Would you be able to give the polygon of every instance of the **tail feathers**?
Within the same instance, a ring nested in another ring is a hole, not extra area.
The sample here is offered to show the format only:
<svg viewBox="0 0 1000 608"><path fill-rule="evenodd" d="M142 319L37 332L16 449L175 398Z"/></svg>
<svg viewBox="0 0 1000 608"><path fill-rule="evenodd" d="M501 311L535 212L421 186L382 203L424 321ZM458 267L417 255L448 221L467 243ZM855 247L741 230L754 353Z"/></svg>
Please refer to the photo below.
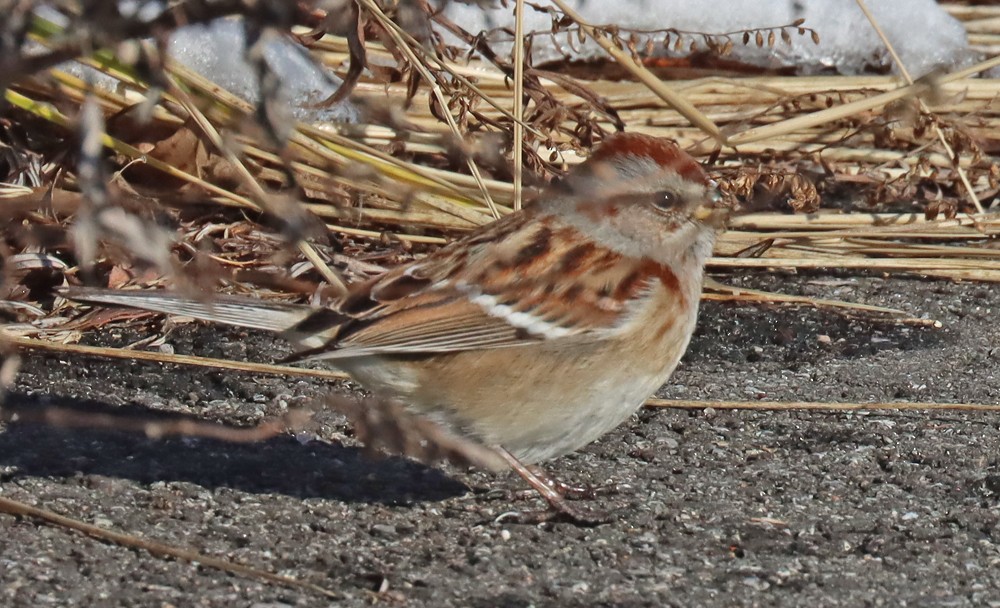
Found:
<svg viewBox="0 0 1000 608"><path fill-rule="evenodd" d="M187 316L206 321L278 332L283 332L297 325L315 310L309 306L268 302L252 298L229 296L217 296L201 301L176 295L163 291L132 291L77 287L68 287L60 293L65 297L79 302L125 306L169 314Z"/></svg>

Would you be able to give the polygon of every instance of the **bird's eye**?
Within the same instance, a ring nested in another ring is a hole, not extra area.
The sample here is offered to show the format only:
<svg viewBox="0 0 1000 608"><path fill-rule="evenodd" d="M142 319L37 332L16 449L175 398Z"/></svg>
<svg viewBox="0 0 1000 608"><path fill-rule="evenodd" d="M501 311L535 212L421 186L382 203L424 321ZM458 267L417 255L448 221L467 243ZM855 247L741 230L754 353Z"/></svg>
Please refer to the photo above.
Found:
<svg viewBox="0 0 1000 608"><path fill-rule="evenodd" d="M662 191L654 193L652 201L653 206L660 210L666 211L673 209L677 204L679 200L679 197L677 193L672 191Z"/></svg>

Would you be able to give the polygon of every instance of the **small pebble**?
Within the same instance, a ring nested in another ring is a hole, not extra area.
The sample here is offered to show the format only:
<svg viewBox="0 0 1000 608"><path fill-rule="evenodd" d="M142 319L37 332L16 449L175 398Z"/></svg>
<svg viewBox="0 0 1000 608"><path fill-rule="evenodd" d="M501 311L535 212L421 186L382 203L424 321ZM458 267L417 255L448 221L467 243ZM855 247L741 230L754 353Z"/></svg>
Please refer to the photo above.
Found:
<svg viewBox="0 0 1000 608"><path fill-rule="evenodd" d="M384 524L374 524L371 529L373 535L385 538L394 537L399 533L394 525Z"/></svg>

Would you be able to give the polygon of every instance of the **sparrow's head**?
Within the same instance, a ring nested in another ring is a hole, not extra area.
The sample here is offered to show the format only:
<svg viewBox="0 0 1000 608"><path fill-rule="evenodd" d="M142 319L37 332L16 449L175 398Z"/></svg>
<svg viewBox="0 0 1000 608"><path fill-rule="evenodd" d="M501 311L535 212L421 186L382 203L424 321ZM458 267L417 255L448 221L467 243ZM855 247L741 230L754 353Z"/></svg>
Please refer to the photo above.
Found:
<svg viewBox="0 0 1000 608"><path fill-rule="evenodd" d="M715 236L722 228L730 210L723 206L716 186L707 176L699 163L670 140L632 133L621 133L611 137L599 146L586 162L573 169L558 187L558 193L545 199L543 210L551 212L607 246L627 255L650 258L667 263L690 260L700 265L710 255Z"/></svg>

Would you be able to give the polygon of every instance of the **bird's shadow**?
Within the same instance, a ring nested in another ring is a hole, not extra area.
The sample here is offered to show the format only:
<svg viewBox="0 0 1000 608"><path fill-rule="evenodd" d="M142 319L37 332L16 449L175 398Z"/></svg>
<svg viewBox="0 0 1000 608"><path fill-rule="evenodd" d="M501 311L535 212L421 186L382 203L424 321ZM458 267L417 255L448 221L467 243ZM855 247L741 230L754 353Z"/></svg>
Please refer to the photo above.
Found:
<svg viewBox="0 0 1000 608"><path fill-rule="evenodd" d="M259 494L273 493L302 498L322 498L351 503L409 504L444 500L466 493L469 488L438 470L401 457L370 458L361 449L320 441L302 442L289 435L279 435L256 443L232 443L211 439L179 437L153 440L139 434L100 428L61 428L42 424L11 422L0 434L0 466L14 470L0 475L0 482L24 476L47 477L67 477L93 475L134 480L144 485L159 482L188 482L209 489L224 487ZM136 416L147 420L185 418L179 415L161 412L134 403L123 409L100 401L46 396L42 398L17 392L8 394L4 406L7 415L53 407L68 408L76 411Z"/></svg>

